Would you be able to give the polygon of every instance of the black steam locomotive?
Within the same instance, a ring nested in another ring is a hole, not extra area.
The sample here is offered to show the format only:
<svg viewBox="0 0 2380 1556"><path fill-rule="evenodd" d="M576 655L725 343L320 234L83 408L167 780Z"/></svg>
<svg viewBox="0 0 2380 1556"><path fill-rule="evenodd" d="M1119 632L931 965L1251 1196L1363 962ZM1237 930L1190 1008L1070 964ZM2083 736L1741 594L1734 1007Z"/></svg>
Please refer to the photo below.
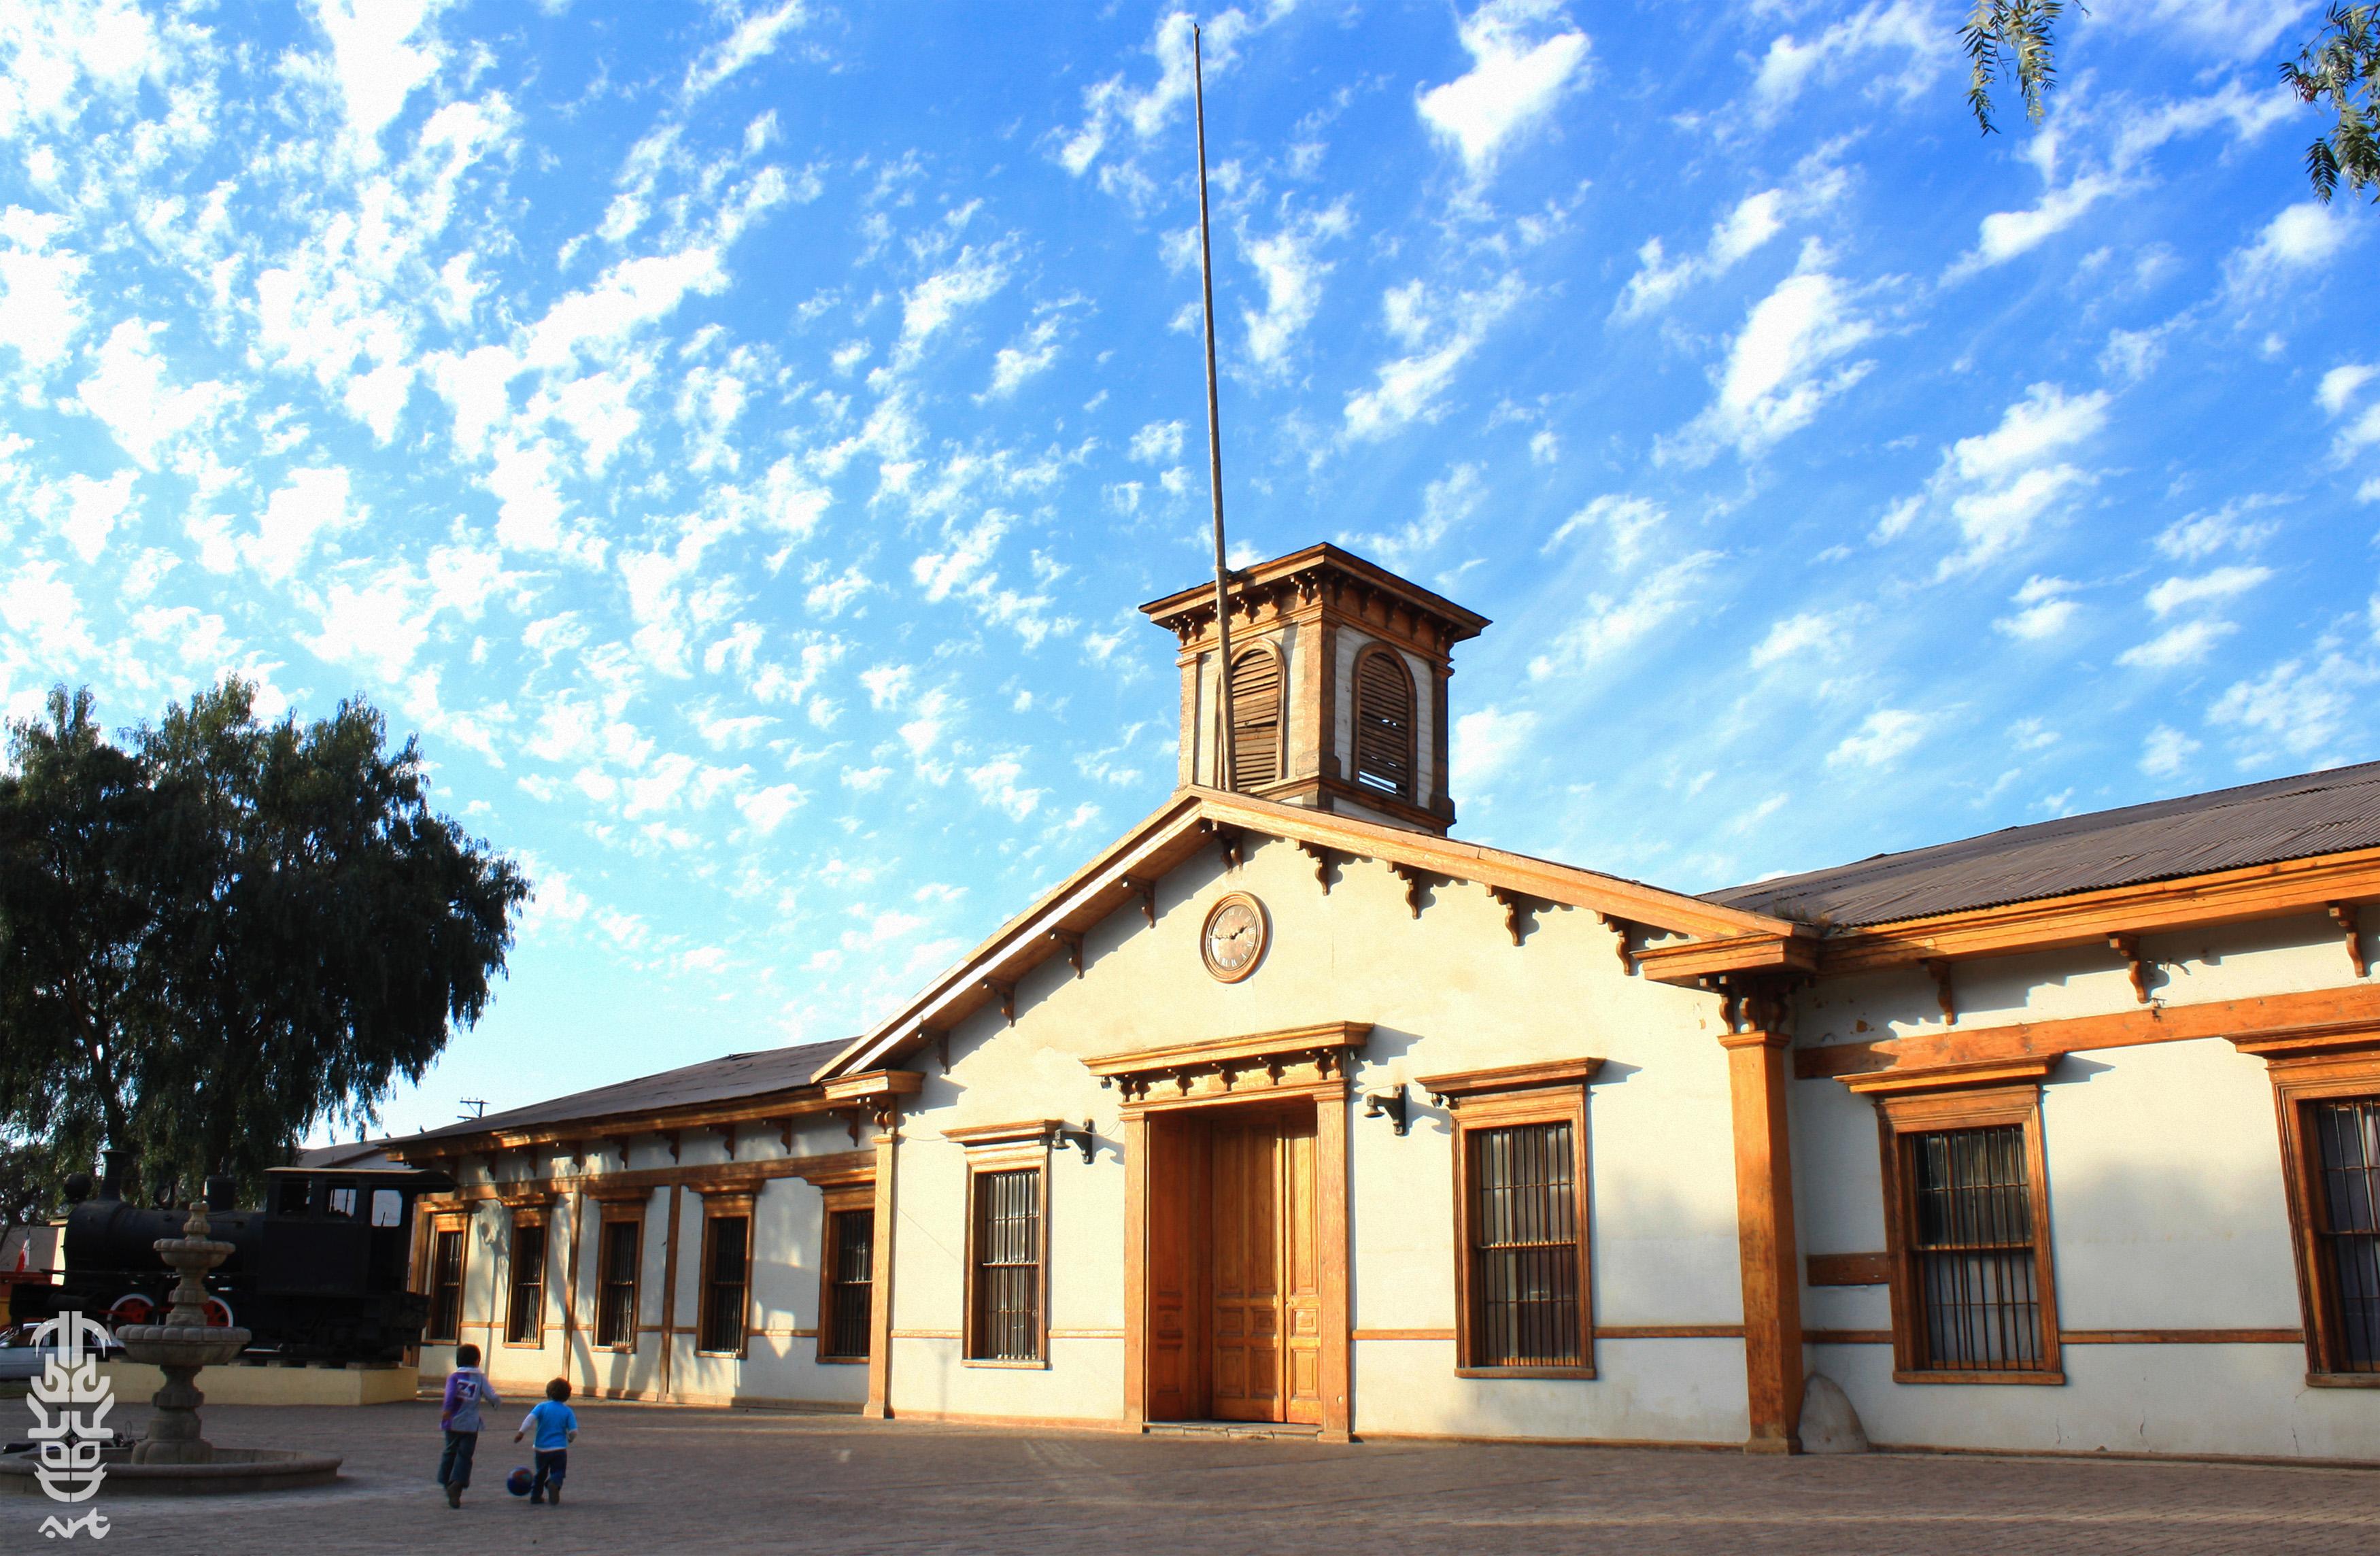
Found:
<svg viewBox="0 0 2380 1556"><path fill-rule="evenodd" d="M395 1362L418 1343L430 1308L428 1298L408 1290L414 1203L419 1195L453 1186L445 1174L390 1166L286 1167L268 1171L265 1207L209 1211L210 1236L235 1249L207 1278L210 1321L247 1328L253 1336L249 1353L318 1361ZM187 1211L140 1208L120 1198L111 1172L93 1194L87 1179L70 1183L61 1283L18 1287L11 1317L32 1323L75 1308L114 1326L163 1320L174 1278L153 1249L155 1240L180 1236ZM210 1180L211 1194L229 1187L223 1180Z"/></svg>

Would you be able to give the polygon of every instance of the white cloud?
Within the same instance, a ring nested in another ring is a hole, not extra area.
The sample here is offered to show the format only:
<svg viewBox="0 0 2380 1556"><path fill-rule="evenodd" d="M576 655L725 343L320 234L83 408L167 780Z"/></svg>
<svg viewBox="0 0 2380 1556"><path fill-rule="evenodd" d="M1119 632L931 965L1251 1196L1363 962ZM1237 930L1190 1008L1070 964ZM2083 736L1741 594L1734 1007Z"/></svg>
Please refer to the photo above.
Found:
<svg viewBox="0 0 2380 1556"><path fill-rule="evenodd" d="M1843 647L1854 612L1847 611L1832 613L1804 613L1778 620L1749 655L1749 665L1755 670L1765 670L1775 665L1820 654L1830 655Z"/></svg>
<svg viewBox="0 0 2380 1556"><path fill-rule="evenodd" d="M1392 533L1355 535L1349 541L1378 554L1391 565L1407 566L1436 547L1452 527L1466 519L1487 495L1480 478L1484 468L1475 462L1458 465L1425 487L1420 516Z"/></svg>
<svg viewBox="0 0 2380 1556"><path fill-rule="evenodd" d="M2252 495L2228 503L2216 511L2194 513L2170 525L2155 536L2153 542L2159 553L2180 563L2201 562L2222 549L2252 550L2270 538L2278 527L2273 520L2250 521L2243 516L2274 504L2274 499L2261 495Z"/></svg>
<svg viewBox="0 0 2380 1556"><path fill-rule="evenodd" d="M1508 711L1490 707L1460 715L1454 722L1450 763L1452 781L1457 788L1474 792L1506 768L1514 758L1524 751L1538 726L1538 715L1527 711Z"/></svg>
<svg viewBox="0 0 2380 1556"><path fill-rule="evenodd" d="M176 390L166 386L164 360L152 349L151 340L164 326L134 319L118 322L99 350L96 370L78 386L78 398L87 410L107 426L118 444L146 469L157 469L159 451L208 417L231 395L221 383L205 383Z"/></svg>
<svg viewBox="0 0 2380 1556"><path fill-rule="evenodd" d="M1454 145L1469 173L1476 178L1489 172L1502 149L1521 132L1548 115L1565 89L1584 80L1591 42L1584 32L1570 28L1567 16L1556 0L1488 0L1458 24L1458 38L1475 63L1465 75L1421 92L1415 105L1424 122L1436 134Z"/></svg>
<svg viewBox="0 0 2380 1556"><path fill-rule="evenodd" d="M1130 440L1129 454L1136 461L1153 464L1168 464L1180 458L1184 444L1184 424L1177 419L1145 424Z"/></svg>
<svg viewBox="0 0 2380 1556"><path fill-rule="evenodd" d="M1842 168L1831 160L1831 147L1804 158L1789 183L1747 195L1714 224L1703 253L1669 261L1659 237L1649 238L1638 251L1639 268L1614 305L1614 316L1624 320L1658 310L1696 282L1722 276L1784 230L1787 222L1821 213L1840 199L1850 182Z"/></svg>
<svg viewBox="0 0 2380 1556"><path fill-rule="evenodd" d="M2225 262L2226 282L2234 298L2243 299L2277 287L2292 274L2330 263L2355 235L2347 211L2310 201L2287 207L2265 227L2254 243L2236 250Z"/></svg>
<svg viewBox="0 0 2380 1556"><path fill-rule="evenodd" d="M435 38L414 40L443 5L443 0L314 0L315 18L332 43L330 75L340 94L353 150L360 162L376 164L381 158L379 136L403 109L406 100L436 72L443 50Z"/></svg>
<svg viewBox="0 0 2380 1556"><path fill-rule="evenodd" d="M682 93L689 102L709 92L741 69L772 52L784 34L805 23L807 17L802 0L785 0L773 9L761 9L741 18L730 35L707 52L688 68Z"/></svg>
<svg viewBox="0 0 2380 1556"><path fill-rule="evenodd" d="M2311 760L2329 753L2344 735L2350 719L2369 702L2369 689L2375 678L2373 668L2333 652L2315 664L2296 658L2277 665L2260 679L2240 681L2228 688L2209 711L2210 722L2259 735L2299 759Z"/></svg>
<svg viewBox="0 0 2380 1556"><path fill-rule="evenodd" d="M2154 614L2161 617L2185 606L2228 599L2262 584L2273 575L2267 567L2233 565L2219 568L2195 577L2170 577L2149 590L2143 601Z"/></svg>
<svg viewBox="0 0 2380 1556"><path fill-rule="evenodd" d="M2059 457L2065 451L2095 436L2105 427L2109 395L2104 391L2070 396L2057 383L2032 384L2023 399L2010 406L1995 430L1958 440L1946 454L1925 493L1896 507L1877 534L1879 541L1902 534L1929 507L1955 521L1961 544L1940 564L1936 577L1945 578L1984 565L2021 546L2047 512L2092 480L2082 468Z"/></svg>
<svg viewBox="0 0 2380 1556"><path fill-rule="evenodd" d="M1408 353L1380 366L1374 387L1350 395L1343 411L1346 436L1358 441L1380 440L1415 419L1433 419L1442 412L1441 397L1463 363L1481 346L1492 325L1521 300L1525 289L1516 274L1505 274L1488 288L1450 296L1433 296L1427 284L1417 279L1387 292L1382 302L1388 329L1408 348Z"/></svg>
<svg viewBox="0 0 2380 1556"><path fill-rule="evenodd" d="M1607 494L1597 497L1564 521L1540 550L1549 553L1574 534L1597 527L1609 530L1615 566L1623 572L1632 568L1645 549L1646 538L1669 524L1668 509L1659 504L1645 498L1621 494Z"/></svg>
<svg viewBox="0 0 2380 1556"><path fill-rule="evenodd" d="M255 535L238 541L238 554L271 580L285 581L310 552L319 537L347 529L362 521L369 510L350 505L350 479L345 468L332 467L290 470L285 485L272 493Z"/></svg>
<svg viewBox="0 0 2380 1556"><path fill-rule="evenodd" d="M1804 257L1804 268L1782 282L1753 308L1730 346L1713 403L1667 449L1696 462L1708 457L1718 445L1731 446L1750 459L1809 423L1824 403L1859 382L1874 364L1864 361L1834 365L1876 334L1841 282L1814 264L1821 257L1814 247Z"/></svg>
<svg viewBox="0 0 2380 1556"><path fill-rule="evenodd" d="M2200 748L2200 743L2179 731L2164 724L2157 724L2146 738L2139 768L2147 776L2163 778L2175 776L2182 770L2191 755Z"/></svg>
<svg viewBox="0 0 2380 1556"><path fill-rule="evenodd" d="M2119 663L2146 670L2165 670L2196 663L2204 659L2216 643L2238 630L2235 625L2227 621L2203 619L2180 625L2118 655Z"/></svg>
<svg viewBox="0 0 2380 1556"><path fill-rule="evenodd" d="M771 834L792 812L805 802L808 796L797 785L786 784L760 789L740 796L735 802L737 808L755 831L763 835Z"/></svg>
<svg viewBox="0 0 2380 1556"><path fill-rule="evenodd" d="M1280 229L1266 237L1243 238L1243 251L1265 287L1264 309L1241 309L1249 361L1261 373L1278 375L1285 372L1296 338L1312 320L1319 305L1323 281L1332 267L1318 258L1316 249L1326 239L1346 236L1353 225L1349 201L1343 198L1328 208L1287 219Z"/></svg>
<svg viewBox="0 0 2380 1556"><path fill-rule="evenodd" d="M0 343L15 348L25 367L41 373L62 360L80 329L86 310L79 286L89 264L79 254L56 244L67 223L61 217L11 206L0 213Z"/></svg>
<svg viewBox="0 0 2380 1556"><path fill-rule="evenodd" d="M132 505L132 491L136 472L127 468L103 481L78 475L67 477L59 489L66 511L59 527L63 536L85 564L97 560L115 526Z"/></svg>
<svg viewBox="0 0 2380 1556"><path fill-rule="evenodd" d="M1906 0L1893 0L1889 5L1872 3L1804 43L1787 33L1775 38L1761 60L1752 89L1755 117L1762 123L1775 122L1811 85L1828 84L1865 72L1871 97L1893 89L1904 102L1916 98L1936 79L1954 54L1955 33L1930 8ZM1904 56L1897 72L1864 63L1870 55L1897 54Z"/></svg>
<svg viewBox="0 0 2380 1556"><path fill-rule="evenodd" d="M1829 752L1827 760L1829 766L1853 766L1876 769L1888 767L1921 742L1930 729L1932 722L1926 715L1907 710L1883 709L1868 714L1858 731L1846 737Z"/></svg>
<svg viewBox="0 0 2380 1556"><path fill-rule="evenodd" d="M1005 286L1010 272L1009 253L1005 244L981 249L966 245L951 266L929 276L903 295L903 334L894 354L895 366L905 368L916 363L929 342L962 312L989 299Z"/></svg>
<svg viewBox="0 0 2380 1556"><path fill-rule="evenodd" d="M1025 769L1014 756L1002 755L966 772L966 780L984 804L1005 813L1014 821L1021 821L1037 808L1047 790L1024 786L1019 783Z"/></svg>
<svg viewBox="0 0 2380 1556"><path fill-rule="evenodd" d="M1997 619L1993 625L1997 630L2023 641L2042 641L2060 635L2071 622L2080 606L2065 596L2076 587L2066 579L2035 576L2030 578L2011 598L2019 609L2011 615Z"/></svg>
<svg viewBox="0 0 2380 1556"><path fill-rule="evenodd" d="M1057 358L1057 319L1044 316L1014 344L1001 348L995 357L992 378L985 395L990 398L1002 398L1014 394L1022 384L1051 368Z"/></svg>
<svg viewBox="0 0 2380 1556"><path fill-rule="evenodd" d="M2091 208L2123 187L2111 176L2095 173L2046 190L2038 203L2027 210L1994 213L1981 219L1977 246L1954 262L1946 274L1945 282L1953 282L2021 256L2078 222Z"/></svg>
<svg viewBox="0 0 2380 1556"><path fill-rule="evenodd" d="M417 603L418 581L406 573L392 573L359 587L344 581L332 583L319 605L321 633L299 640L326 661L364 664L373 669L383 681L394 682L403 676L428 638L431 612Z"/></svg>
<svg viewBox="0 0 2380 1556"><path fill-rule="evenodd" d="M1639 641L1668 622L1692 610L1697 602L1697 589L1722 557L1718 552L1704 551L1689 554L1646 577L1624 598L1591 594L1585 602L1585 614L1557 636L1549 652L1532 659L1527 671L1535 680L1585 668Z"/></svg>

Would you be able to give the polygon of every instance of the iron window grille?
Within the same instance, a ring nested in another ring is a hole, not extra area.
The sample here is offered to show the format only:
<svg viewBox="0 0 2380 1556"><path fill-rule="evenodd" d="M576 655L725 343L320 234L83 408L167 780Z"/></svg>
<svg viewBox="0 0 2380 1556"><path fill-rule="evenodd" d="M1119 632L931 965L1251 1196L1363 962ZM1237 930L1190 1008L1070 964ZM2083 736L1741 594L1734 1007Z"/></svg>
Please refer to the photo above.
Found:
<svg viewBox="0 0 2380 1556"><path fill-rule="evenodd" d="M1922 1369L1945 1372L2040 1370L2046 1366L2029 1156L2023 1126L2010 1124L1904 1136L1910 1186L1912 1273L1921 1316L1918 1330Z"/></svg>
<svg viewBox="0 0 2380 1556"><path fill-rule="evenodd" d="M641 1222L638 1221L611 1221L603 1223L600 1257L600 1283L598 1296L596 1342L599 1345L625 1347L635 1344L636 1302L641 1248Z"/></svg>
<svg viewBox="0 0 2380 1556"><path fill-rule="evenodd" d="M431 1342L451 1343L458 1342L462 1306L465 1231L460 1227L446 1227L435 1231L431 1261L431 1317L423 1338Z"/></svg>
<svg viewBox="0 0 2380 1556"><path fill-rule="evenodd" d="M866 1357L870 1348L874 1214L871 1208L832 1212L829 1218L829 1312L825 1322L825 1355L840 1358Z"/></svg>
<svg viewBox="0 0 2380 1556"><path fill-rule="evenodd" d="M706 1353L741 1353L744 1347L747 1279L747 1249L748 1218L740 1215L708 1217L709 1246L698 1325L698 1349Z"/></svg>
<svg viewBox="0 0 2380 1556"><path fill-rule="evenodd" d="M513 1230L510 1290L506 1326L506 1343L517 1344L535 1344L540 1340L546 1237L546 1229L541 1222L517 1222Z"/></svg>
<svg viewBox="0 0 2380 1556"><path fill-rule="evenodd" d="M1040 1359L1041 1256L1041 1170L1037 1167L978 1173L975 1176L975 1298L969 1359L999 1361L1033 1361Z"/></svg>
<svg viewBox="0 0 2380 1556"><path fill-rule="evenodd" d="M1572 1367L1585 1363L1579 1282L1580 1258L1572 1126L1567 1121L1466 1131L1469 1154L1470 1365L1476 1367Z"/></svg>
<svg viewBox="0 0 2380 1556"><path fill-rule="evenodd" d="M2326 1371L2344 1373L2380 1374L2380 1098L2349 1098L2305 1103L2319 1178L2312 1225L2321 1295L2329 1309L2329 1355L2321 1358Z"/></svg>

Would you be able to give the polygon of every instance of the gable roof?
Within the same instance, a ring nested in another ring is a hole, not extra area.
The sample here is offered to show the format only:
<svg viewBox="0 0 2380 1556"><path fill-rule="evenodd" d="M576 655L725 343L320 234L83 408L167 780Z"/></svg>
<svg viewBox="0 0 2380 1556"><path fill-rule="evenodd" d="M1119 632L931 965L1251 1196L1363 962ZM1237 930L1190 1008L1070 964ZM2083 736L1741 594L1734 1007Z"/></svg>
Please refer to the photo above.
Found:
<svg viewBox="0 0 2380 1556"><path fill-rule="evenodd" d="M2380 762L2372 762L1998 831L1961 841L1873 857L1856 863L1742 885L1706 894L1705 901L1833 930L1859 928L2380 846Z"/></svg>
<svg viewBox="0 0 2380 1556"><path fill-rule="evenodd" d="M808 1088L820 1067L846 1045L831 1041L731 1054L470 1120L385 1143L393 1151L410 1151L423 1145L566 1124L575 1124Z"/></svg>
<svg viewBox="0 0 2380 1556"><path fill-rule="evenodd" d="M1809 966L1815 963L1808 930L1770 916L1539 858L1330 812L1202 787L1184 788L1102 852L1009 921L875 1027L849 1044L818 1073L820 1079L887 1067L1000 996L989 984L1014 983L1022 973L1066 951L1066 942L1134 901L1143 881L1153 881L1231 832L1259 834L1540 900L1594 910L1625 930L1645 929L1687 938L1711 951L1680 976L1694 976L1728 967Z"/></svg>

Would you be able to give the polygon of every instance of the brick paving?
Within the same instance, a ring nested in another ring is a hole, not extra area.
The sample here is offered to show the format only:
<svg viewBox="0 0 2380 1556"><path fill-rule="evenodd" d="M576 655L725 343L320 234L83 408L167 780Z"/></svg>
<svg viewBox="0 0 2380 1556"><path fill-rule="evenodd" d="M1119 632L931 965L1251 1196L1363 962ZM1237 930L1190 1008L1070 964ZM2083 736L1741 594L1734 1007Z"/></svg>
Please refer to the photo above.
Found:
<svg viewBox="0 0 2380 1556"><path fill-rule="evenodd" d="M482 1437L477 1483L461 1512L449 1511L431 1480L438 1444L433 1404L348 1409L223 1407L208 1411L209 1437L223 1444L317 1448L346 1455L341 1485L275 1496L114 1500L105 1552L2373 1552L2380 1550L2380 1472L2187 1463L1880 1455L1780 1460L1713 1453L1386 1441L1351 1445L1168 1439L863 1422L853 1417L579 1403L583 1429L563 1508L534 1507L503 1491L504 1474L530 1456L494 1430ZM0 1497L0 1550L65 1550L37 1535L46 1499ZM137 1431L146 1409L125 1406L118 1422Z"/></svg>

